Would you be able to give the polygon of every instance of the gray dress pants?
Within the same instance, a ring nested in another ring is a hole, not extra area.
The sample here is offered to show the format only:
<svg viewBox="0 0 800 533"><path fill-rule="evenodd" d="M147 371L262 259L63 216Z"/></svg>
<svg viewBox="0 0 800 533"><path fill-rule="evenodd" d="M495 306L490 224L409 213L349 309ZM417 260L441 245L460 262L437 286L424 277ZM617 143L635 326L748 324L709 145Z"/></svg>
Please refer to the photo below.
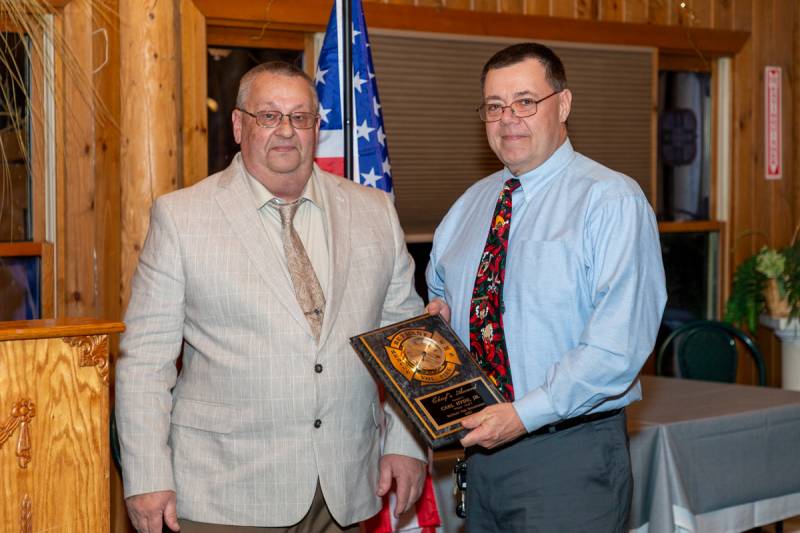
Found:
<svg viewBox="0 0 800 533"><path fill-rule="evenodd" d="M561 533L583 532L602 533L622 532L626 530L632 495L632 477L625 415L624 411L612 417L579 425L559 432L538 436L530 435L496 450L473 447L467 450L466 533L556 532Z"/></svg>

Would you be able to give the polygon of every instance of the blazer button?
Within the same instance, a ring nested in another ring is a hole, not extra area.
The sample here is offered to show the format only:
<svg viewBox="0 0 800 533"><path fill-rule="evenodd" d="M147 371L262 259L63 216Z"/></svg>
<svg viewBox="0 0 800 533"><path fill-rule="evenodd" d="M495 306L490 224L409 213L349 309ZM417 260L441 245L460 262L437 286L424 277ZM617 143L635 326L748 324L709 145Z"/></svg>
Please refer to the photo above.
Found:
<svg viewBox="0 0 800 533"><path fill-rule="evenodd" d="M320 364L315 364L314 369L316 373L322 373L323 369L323 366Z"/></svg>
<svg viewBox="0 0 800 533"><path fill-rule="evenodd" d="M316 419L318 420L315 420L314 425L315 428L320 428L322 424L322 421L320 419Z"/></svg>

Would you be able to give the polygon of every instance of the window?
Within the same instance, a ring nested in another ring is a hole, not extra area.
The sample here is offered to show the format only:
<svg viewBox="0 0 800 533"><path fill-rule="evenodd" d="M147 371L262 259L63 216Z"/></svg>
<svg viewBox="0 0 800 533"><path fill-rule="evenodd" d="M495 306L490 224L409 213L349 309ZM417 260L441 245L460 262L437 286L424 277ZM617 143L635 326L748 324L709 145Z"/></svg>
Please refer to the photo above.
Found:
<svg viewBox="0 0 800 533"><path fill-rule="evenodd" d="M30 153L30 126L28 118L28 99L31 90L29 65L27 48L23 37L13 32L3 32L0 37L0 54L3 67L0 79L0 155L2 159L0 166L0 242L15 242L32 240L32 204L30 168L28 164L28 157Z"/></svg>
<svg viewBox="0 0 800 533"><path fill-rule="evenodd" d="M656 208L659 220L677 221L690 220L709 220L711 161L711 77L709 72L663 71L659 71L658 165L658 200Z"/></svg>
<svg viewBox="0 0 800 533"><path fill-rule="evenodd" d="M54 98L53 80L54 60L52 55L47 63L41 56L50 49L42 43L52 42L43 32L53 31L48 24L30 26L30 35L17 31L10 20L0 34L0 60L3 66L0 76L0 193L0 320L34 319L52 317L54 312L54 247L51 241L55 231L55 170L46 163L55 159L52 126L55 120L52 109Z"/></svg>
<svg viewBox="0 0 800 533"><path fill-rule="evenodd" d="M30 47L26 37L14 32L1 32L0 37L0 60L3 64L2 74L0 78L0 320L18 320L40 318L42 314L41 298L42 282L42 258L43 248L41 244L33 242L33 192L31 169L31 122L29 118L29 103L32 87L31 80Z"/></svg>
<svg viewBox="0 0 800 533"><path fill-rule="evenodd" d="M713 210L712 149L712 77L709 71L673 70L665 67L658 75L658 129L656 213L660 223L662 247L669 297L662 326L668 332L691 320L717 318L719 306L720 236L722 226Z"/></svg>

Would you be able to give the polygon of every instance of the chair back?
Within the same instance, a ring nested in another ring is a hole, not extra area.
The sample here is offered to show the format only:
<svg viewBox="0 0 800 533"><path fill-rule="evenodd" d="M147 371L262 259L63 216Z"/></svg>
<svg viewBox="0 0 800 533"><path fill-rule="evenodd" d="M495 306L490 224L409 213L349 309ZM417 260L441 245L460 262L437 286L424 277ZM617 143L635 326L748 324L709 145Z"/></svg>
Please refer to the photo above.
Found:
<svg viewBox="0 0 800 533"><path fill-rule="evenodd" d="M656 373L662 376L664 361L667 354L674 354L676 358L680 377L691 379L734 383L736 376L738 359L737 340L745 347L754 361L758 374L758 385L766 386L766 376L764 359L759 349L750 337L740 330L726 323L715 321L699 320L685 324L671 333L662 344L657 355Z"/></svg>

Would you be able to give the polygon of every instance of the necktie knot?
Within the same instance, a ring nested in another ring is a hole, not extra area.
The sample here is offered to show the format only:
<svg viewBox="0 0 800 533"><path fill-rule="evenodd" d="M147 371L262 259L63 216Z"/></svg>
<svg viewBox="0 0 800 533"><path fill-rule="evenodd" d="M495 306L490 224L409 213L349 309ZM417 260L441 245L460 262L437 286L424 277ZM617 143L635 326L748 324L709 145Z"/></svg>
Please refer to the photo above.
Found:
<svg viewBox="0 0 800 533"><path fill-rule="evenodd" d="M503 192L507 194L511 193L521 186L521 183L519 179L515 177L512 177L507 180L504 185Z"/></svg>
<svg viewBox="0 0 800 533"><path fill-rule="evenodd" d="M280 202L276 199L273 199L269 204L278 211L281 221L282 228L292 227L294 217L300 205L305 199L301 198L293 202L289 203Z"/></svg>

